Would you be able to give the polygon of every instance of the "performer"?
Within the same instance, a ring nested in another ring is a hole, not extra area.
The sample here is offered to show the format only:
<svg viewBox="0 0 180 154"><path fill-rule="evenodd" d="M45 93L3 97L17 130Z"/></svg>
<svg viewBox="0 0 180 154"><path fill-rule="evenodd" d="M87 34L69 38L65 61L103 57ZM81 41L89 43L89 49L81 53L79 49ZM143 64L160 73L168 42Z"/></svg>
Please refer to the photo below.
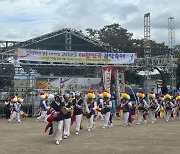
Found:
<svg viewBox="0 0 180 154"><path fill-rule="evenodd" d="M76 92L78 93L75 93L75 98L72 102L74 107L75 121L75 125L76 133L74 134L78 135L80 130L80 128L82 117L83 109L82 111L83 107L83 99L82 101L80 92Z"/></svg>
<svg viewBox="0 0 180 154"><path fill-rule="evenodd" d="M12 105L11 102L10 98L6 98L5 103L5 107L6 119L9 119L10 117L11 112L10 109Z"/></svg>
<svg viewBox="0 0 180 154"><path fill-rule="evenodd" d="M92 90L88 90L86 93L85 98L85 108L87 117L89 120L88 132L89 131L94 130L95 128L95 124L94 119L95 111L97 107L97 103L94 101L92 100L95 99L95 95L93 91Z"/></svg>
<svg viewBox="0 0 180 154"><path fill-rule="evenodd" d="M139 125L142 121L143 117L144 119L144 124L146 124L146 117L145 112L147 111L148 105L144 97L145 97L143 90L139 90L137 94L136 93L138 100L138 105L137 103L138 107L137 105L138 113L138 121L137 125Z"/></svg>
<svg viewBox="0 0 180 154"><path fill-rule="evenodd" d="M103 128L107 128L108 126L111 127L112 127L112 123L110 123L109 119L110 121L110 117L112 106L112 102L110 100L111 95L110 94L106 89L103 93L103 108L105 111L104 121L104 125Z"/></svg>
<svg viewBox="0 0 180 154"><path fill-rule="evenodd" d="M115 97L113 96L111 96L111 99L110 99L112 103L112 114L115 118L116 116L116 104Z"/></svg>
<svg viewBox="0 0 180 154"><path fill-rule="evenodd" d="M130 108L132 107L132 103L128 100L130 100L130 97L127 92L123 92L121 95L121 104L120 105L123 110L123 126L125 127L129 125L129 120L130 116L129 118L130 112Z"/></svg>
<svg viewBox="0 0 180 154"><path fill-rule="evenodd" d="M37 122L40 120L44 119L44 122L47 122L47 112L49 105L47 98L47 93L43 92L41 92L40 95L40 103L41 115L37 118Z"/></svg>
<svg viewBox="0 0 180 154"><path fill-rule="evenodd" d="M160 106L155 98L155 95L153 91L151 91L151 93L150 91L148 95L150 103L149 106L150 104L149 109L149 114L152 120L152 123L155 123L156 121L156 117L155 116L156 112L158 112L160 108Z"/></svg>
<svg viewBox="0 0 180 154"><path fill-rule="evenodd" d="M104 121L104 118L101 112L103 104L103 96L101 91L99 91L97 97L98 95L97 104L97 115L95 119L96 121L100 116L102 121L103 119Z"/></svg>
<svg viewBox="0 0 180 154"><path fill-rule="evenodd" d="M174 95L173 97L172 95L171 101L174 105L174 107L172 109L171 115L171 119L172 121L175 116L175 113L177 105L176 100L176 95Z"/></svg>
<svg viewBox="0 0 180 154"><path fill-rule="evenodd" d="M47 126L46 125L45 133L50 126L50 130L49 135L53 134L53 129L56 128L55 135L55 144L58 145L59 145L60 141L62 140L63 132L63 122L64 118L63 114L62 109L64 106L64 105L61 100L58 94L57 94L54 96L53 94L49 94L48 98L51 103L50 105L51 107L50 111L49 109L50 115L47 120L49 122Z"/></svg>
<svg viewBox="0 0 180 154"><path fill-rule="evenodd" d="M164 108L163 104L164 100L164 95L162 94L159 96L158 103L160 107L159 114L159 118L161 118L161 120L164 116Z"/></svg>
<svg viewBox="0 0 180 154"><path fill-rule="evenodd" d="M21 105L18 101L17 96L13 96L11 97L11 101L13 104L13 111L11 116L9 120L8 121L8 122L12 122L13 119L17 119L15 120L20 123L21 122L20 117L20 113Z"/></svg>
<svg viewBox="0 0 180 154"><path fill-rule="evenodd" d="M172 110L174 106L175 108L175 106L171 101L171 96L168 94L166 94L165 97L165 101L163 102L164 110L165 108L164 113L164 117L167 122L168 122L171 116Z"/></svg>
<svg viewBox="0 0 180 154"><path fill-rule="evenodd" d="M116 104L114 98L114 96L111 96L110 99L112 105L110 115L109 121L110 125L110 127L113 127L113 122L112 121L113 113L116 118Z"/></svg>
<svg viewBox="0 0 180 154"><path fill-rule="evenodd" d="M68 111L64 116L64 139L66 139L70 136L70 132L71 118L71 114L73 109L73 105L71 101L70 100L70 95L69 94L65 94L64 97L64 105L67 111L68 109Z"/></svg>
<svg viewBox="0 0 180 154"><path fill-rule="evenodd" d="M24 100L22 96L19 96L18 99L18 101L21 105L20 112L20 116L23 118L27 117L27 115L23 110L23 102Z"/></svg>
<svg viewBox="0 0 180 154"><path fill-rule="evenodd" d="M180 120L180 94L177 94L176 99L177 108L176 111L177 111L179 120Z"/></svg>
<svg viewBox="0 0 180 154"><path fill-rule="evenodd" d="M75 92L71 92L70 95L70 101L74 100L75 98Z"/></svg>

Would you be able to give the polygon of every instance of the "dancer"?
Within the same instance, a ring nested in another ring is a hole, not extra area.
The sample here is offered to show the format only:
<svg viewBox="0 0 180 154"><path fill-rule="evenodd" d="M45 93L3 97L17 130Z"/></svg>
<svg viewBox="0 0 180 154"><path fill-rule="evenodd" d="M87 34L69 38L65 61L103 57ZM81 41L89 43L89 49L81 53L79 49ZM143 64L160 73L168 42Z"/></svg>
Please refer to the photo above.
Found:
<svg viewBox="0 0 180 154"><path fill-rule="evenodd" d="M159 114L159 118L162 118L160 119L164 118L164 108L163 104L164 100L164 95L162 94L159 96L158 103L160 107Z"/></svg>
<svg viewBox="0 0 180 154"><path fill-rule="evenodd" d="M58 94L54 95L53 94L49 94L48 99L51 103L51 109L49 110L50 114L50 115L47 120L49 122L47 126L46 125L45 133L50 126L50 128L49 135L53 134L53 130L55 127L55 144L58 145L60 144L60 141L62 141L63 131L63 122L64 118L63 113L64 115L62 108L63 110L64 105L61 100Z"/></svg>
<svg viewBox="0 0 180 154"><path fill-rule="evenodd" d="M82 111L83 107L83 99L82 101L80 92L76 92L78 93L75 93L75 98L72 102L74 107L75 121L75 125L76 133L74 134L78 135L80 130L80 128L82 117L83 109Z"/></svg>
<svg viewBox="0 0 180 154"><path fill-rule="evenodd" d="M177 107L176 100L176 95L174 95L173 97L172 95L171 101L174 105L174 107L172 109L171 116L171 120L173 120L175 116L176 108Z"/></svg>
<svg viewBox="0 0 180 154"><path fill-rule="evenodd" d="M23 102L24 100L22 96L19 96L18 99L18 103L21 104L20 112L20 116L23 118L27 117L27 115L23 110Z"/></svg>
<svg viewBox="0 0 180 154"><path fill-rule="evenodd" d="M146 124L146 117L145 112L147 111L148 105L144 97L145 97L143 90L139 90L137 94L136 93L138 100L138 105L137 103L138 107L137 105L138 113L138 121L137 125L139 125L142 121L143 118L144 120L144 124Z"/></svg>
<svg viewBox="0 0 180 154"><path fill-rule="evenodd" d="M116 103L114 95L113 97L112 95L110 99L112 103L112 114L115 118L116 116Z"/></svg>
<svg viewBox="0 0 180 154"><path fill-rule="evenodd" d="M85 98L85 103L86 115L88 115L87 118L89 119L88 123L89 121L88 131L90 131L95 129L95 124L94 119L95 111L97 107L97 103L94 101L95 97L95 95L93 91L92 90L88 90L86 93Z"/></svg>
<svg viewBox="0 0 180 154"><path fill-rule="evenodd" d="M64 115L64 139L67 139L70 135L70 130L71 120L71 116L73 108L73 105L71 101L70 100L70 95L69 94L65 94L64 97L64 104L65 108L68 112Z"/></svg>
<svg viewBox="0 0 180 154"><path fill-rule="evenodd" d="M8 122L12 122L13 119L17 119L15 120L20 123L21 122L20 117L20 113L21 105L18 101L18 100L17 96L11 96L11 101L13 104L13 111L11 116L9 120L8 121Z"/></svg>
<svg viewBox="0 0 180 154"><path fill-rule="evenodd" d="M164 117L167 122L168 122L171 116L172 110L174 106L175 108L175 105L171 102L171 98L170 94L166 94L164 98L165 98L165 102L164 100L163 105L165 110L164 111Z"/></svg>
<svg viewBox="0 0 180 154"><path fill-rule="evenodd" d="M123 92L121 95L121 104L120 105L123 110L123 126L125 127L129 125L129 121L130 109L132 107L132 103L130 101L130 97L127 92Z"/></svg>
<svg viewBox="0 0 180 154"><path fill-rule="evenodd" d="M156 122L156 118L155 115L158 110L159 112L160 106L155 98L155 95L153 91L151 91L151 93L150 91L148 95L150 103L149 110L149 114L152 120L152 123L155 123Z"/></svg>
<svg viewBox="0 0 180 154"><path fill-rule="evenodd" d="M180 120L180 94L177 94L176 98L176 102L177 106L176 111L178 115L178 119Z"/></svg>
<svg viewBox="0 0 180 154"><path fill-rule="evenodd" d="M47 111L49 107L49 104L47 98L47 93L43 92L41 92L40 95L40 105L41 115L36 119L38 123L39 120L43 120L44 118L44 122L47 122Z"/></svg>
<svg viewBox="0 0 180 154"><path fill-rule="evenodd" d="M97 97L98 95L97 104L97 115L95 119L96 121L100 116L101 120L104 120L104 118L101 112L103 104L103 96L101 91L99 91Z"/></svg>
<svg viewBox="0 0 180 154"><path fill-rule="evenodd" d="M5 107L6 119L10 119L11 109L12 105L11 100L10 98L6 98L5 103Z"/></svg>
<svg viewBox="0 0 180 154"><path fill-rule="evenodd" d="M110 116L112 107L112 102L110 100L111 95L110 95L109 91L105 90L103 93L103 109L105 110L104 123L103 128L107 128L108 126L111 127L112 127L112 123L108 120L110 120Z"/></svg>

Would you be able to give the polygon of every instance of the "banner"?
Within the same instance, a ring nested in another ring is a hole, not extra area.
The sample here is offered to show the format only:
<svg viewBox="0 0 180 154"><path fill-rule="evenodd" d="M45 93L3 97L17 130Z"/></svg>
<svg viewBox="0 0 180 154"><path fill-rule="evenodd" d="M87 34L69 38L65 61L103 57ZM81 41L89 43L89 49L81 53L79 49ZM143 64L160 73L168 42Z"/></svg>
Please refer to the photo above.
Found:
<svg viewBox="0 0 180 154"><path fill-rule="evenodd" d="M157 86L158 88L162 88L163 81L161 80L157 80Z"/></svg>
<svg viewBox="0 0 180 154"><path fill-rule="evenodd" d="M134 64L136 60L137 56L136 53L120 53L102 52L87 52L69 51L62 51L44 50L26 49L19 48L18 51L18 60L33 61L56 62L75 63L87 63L106 64Z"/></svg>
<svg viewBox="0 0 180 154"><path fill-rule="evenodd" d="M112 77L111 79L113 67L111 66L104 66L106 67L102 67L102 72L103 84L103 88L109 91L110 93L111 89L111 81Z"/></svg>
<svg viewBox="0 0 180 154"><path fill-rule="evenodd" d="M34 88L37 90L52 90L64 92L65 91L86 91L87 89L91 89L95 91L99 88L99 85L101 81L101 78L78 78L60 77L54 78L48 77L50 78L46 78L36 77L34 83Z"/></svg>

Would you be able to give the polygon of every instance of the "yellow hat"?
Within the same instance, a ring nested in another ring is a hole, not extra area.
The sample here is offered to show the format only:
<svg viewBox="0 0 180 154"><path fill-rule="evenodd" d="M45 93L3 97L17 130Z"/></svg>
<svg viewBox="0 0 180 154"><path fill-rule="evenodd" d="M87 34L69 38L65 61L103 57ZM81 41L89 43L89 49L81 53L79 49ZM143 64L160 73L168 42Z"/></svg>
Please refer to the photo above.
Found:
<svg viewBox="0 0 180 154"><path fill-rule="evenodd" d="M111 96L109 92L110 91L104 90L103 95L103 99L105 97L110 98Z"/></svg>
<svg viewBox="0 0 180 154"><path fill-rule="evenodd" d="M148 97L151 98L155 98L155 95L153 91L151 91L148 93Z"/></svg>
<svg viewBox="0 0 180 154"><path fill-rule="evenodd" d="M122 94L121 92L121 99L125 99L129 100L130 98L130 97L127 92L123 92Z"/></svg>
<svg viewBox="0 0 180 154"><path fill-rule="evenodd" d="M94 99L95 97L95 95L93 91L92 90L88 90L86 93L85 97L90 99Z"/></svg>
<svg viewBox="0 0 180 154"><path fill-rule="evenodd" d="M87 96L87 98L94 98L94 94L92 93L88 93Z"/></svg>
<svg viewBox="0 0 180 154"><path fill-rule="evenodd" d="M136 96L140 98L144 98L145 96L143 90L139 90L136 95Z"/></svg>
<svg viewBox="0 0 180 154"><path fill-rule="evenodd" d="M180 101L180 95L179 93L176 97L176 100Z"/></svg>
<svg viewBox="0 0 180 154"><path fill-rule="evenodd" d="M168 94L166 94L164 98L167 99L171 99L171 96Z"/></svg>

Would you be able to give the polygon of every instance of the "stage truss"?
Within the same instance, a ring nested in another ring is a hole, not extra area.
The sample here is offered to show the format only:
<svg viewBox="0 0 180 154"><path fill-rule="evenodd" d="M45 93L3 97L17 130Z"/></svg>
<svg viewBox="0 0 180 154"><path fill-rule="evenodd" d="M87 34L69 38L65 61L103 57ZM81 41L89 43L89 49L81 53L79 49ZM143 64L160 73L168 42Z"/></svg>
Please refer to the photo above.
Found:
<svg viewBox="0 0 180 154"><path fill-rule="evenodd" d="M63 29L58 31L41 36L24 42L6 41L0 41L0 65L1 67L5 67L9 65L13 65L15 72L14 71L16 78L22 79L22 73L16 73L21 71L25 72L24 78L26 78L27 82L31 82L27 80L29 80L33 79L37 74L50 75L50 74L55 76L57 75L52 72L49 70L53 70L55 73L57 70L62 72L61 75L64 76L70 75L68 76L100 77L101 73L100 73L102 66L110 65L107 63L102 64L78 63L71 63L37 62L30 62L22 61L18 63L13 63L14 49L14 48L21 47L19 48L24 48L54 37L60 35L65 34L65 43L64 45L66 50L69 51L72 49L72 41L71 36L75 36L79 38L96 46L101 48L107 52L123 52L123 51L116 49L112 47L107 44L105 44L96 40L94 40L84 35L80 32L73 29ZM169 54L164 54L166 55L162 55L149 58L138 58L136 64L132 65L113 65L111 66L122 67L127 70L146 70L147 68L147 63L149 68L153 69L152 70L156 67L157 67L165 72L169 72L173 67L174 72L177 66L177 58L173 57L169 58ZM25 90L25 91L29 92L32 88L31 87ZM171 63L171 68L169 67L169 63ZM7 88L13 88L11 84L11 86ZM32 72L37 72L33 75ZM2 89L0 90L4 90L6 89ZM42 73L44 72L45 74Z"/></svg>

